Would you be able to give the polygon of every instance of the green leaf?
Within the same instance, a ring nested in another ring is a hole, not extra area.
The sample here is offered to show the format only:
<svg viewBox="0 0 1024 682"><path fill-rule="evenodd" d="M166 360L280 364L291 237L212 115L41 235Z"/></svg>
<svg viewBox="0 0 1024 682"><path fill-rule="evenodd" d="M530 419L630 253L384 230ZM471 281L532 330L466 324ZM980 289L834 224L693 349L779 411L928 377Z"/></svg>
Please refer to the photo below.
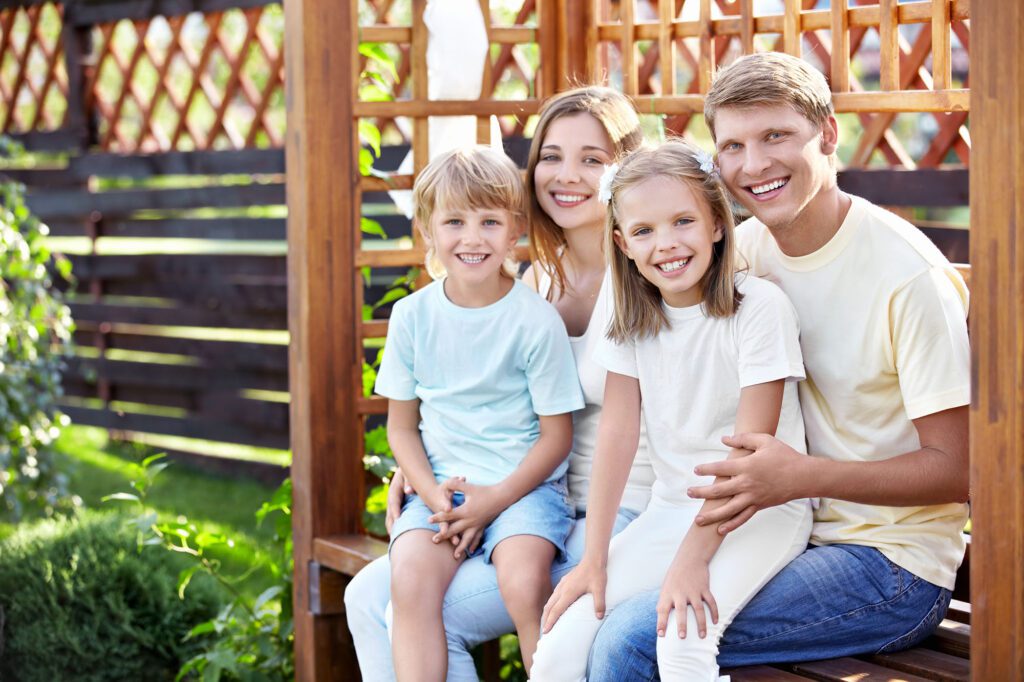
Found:
<svg viewBox="0 0 1024 682"><path fill-rule="evenodd" d="M367 149L361 147L359 155L359 164L360 174L364 176L368 176L372 174L374 158L371 152Z"/></svg>
<svg viewBox="0 0 1024 682"><path fill-rule="evenodd" d="M140 498L136 495L129 493L125 493L115 493L102 497L101 501L105 502L110 501L124 501L141 502Z"/></svg>
<svg viewBox="0 0 1024 682"><path fill-rule="evenodd" d="M400 299L408 295L409 291L403 287L389 290L372 307L376 309Z"/></svg>
<svg viewBox="0 0 1024 682"><path fill-rule="evenodd" d="M201 567L200 564L196 563L182 570L178 575L177 588L177 592L180 599L184 599L185 591L192 578L198 569Z"/></svg>
<svg viewBox="0 0 1024 682"><path fill-rule="evenodd" d="M371 234L379 236L387 240L387 235L383 228L379 222L370 218L362 217L361 220L361 232L367 234Z"/></svg>
<svg viewBox="0 0 1024 682"><path fill-rule="evenodd" d="M377 43L361 43L358 48L360 55L374 60L391 75L392 79L398 81L398 76L394 61L381 44Z"/></svg>
<svg viewBox="0 0 1024 682"><path fill-rule="evenodd" d="M363 143L367 145L373 150L375 157L379 158L381 154L381 131L368 119L360 119L358 122L358 133Z"/></svg>
<svg viewBox="0 0 1024 682"><path fill-rule="evenodd" d="M253 606L253 610L257 611L268 602L276 597L280 594L283 588L278 584L267 589L258 596Z"/></svg>

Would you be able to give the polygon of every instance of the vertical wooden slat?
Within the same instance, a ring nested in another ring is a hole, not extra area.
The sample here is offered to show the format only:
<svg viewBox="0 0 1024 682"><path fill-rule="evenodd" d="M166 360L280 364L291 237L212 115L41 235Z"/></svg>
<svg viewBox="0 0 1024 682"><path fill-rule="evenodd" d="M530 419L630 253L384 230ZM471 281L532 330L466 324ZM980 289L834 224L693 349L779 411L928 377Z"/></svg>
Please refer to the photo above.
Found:
<svg viewBox="0 0 1024 682"><path fill-rule="evenodd" d="M536 90L534 94L539 98L547 98L555 93L558 81L559 41L561 26L559 19L559 11L558 0L537 0L538 44L540 55L539 71Z"/></svg>
<svg viewBox="0 0 1024 682"><path fill-rule="evenodd" d="M623 92L631 97L639 95L637 48L635 41L635 0L620 0L620 18L622 26L621 53Z"/></svg>
<svg viewBox="0 0 1024 682"><path fill-rule="evenodd" d="M785 11L783 23L783 50L788 54L798 57L802 57L801 37L800 33L801 21L801 5L800 0L785 0Z"/></svg>
<svg viewBox="0 0 1024 682"><path fill-rule="evenodd" d="M699 11L699 21L700 25L698 75L700 93L705 94L709 91L711 84L713 67L712 50L712 31L711 0L701 0Z"/></svg>
<svg viewBox="0 0 1024 682"><path fill-rule="evenodd" d="M753 0L740 0L741 36L741 46L742 54L752 54L754 51L754 27Z"/></svg>
<svg viewBox="0 0 1024 682"><path fill-rule="evenodd" d="M593 53L596 45L596 28L593 24L594 17L601 15L593 13L594 3L600 0L557 0L557 41L558 67L559 79L556 91L567 89L582 83L596 82L596 64L598 60Z"/></svg>
<svg viewBox="0 0 1024 682"><path fill-rule="evenodd" d="M831 66L831 84L833 92L848 92L850 88L850 54L849 31L848 4L847 0L831 0L831 31L832 43Z"/></svg>
<svg viewBox="0 0 1024 682"><path fill-rule="evenodd" d="M970 174L972 293L970 319L973 389L970 425L972 513L971 579L971 655L973 681L1024 680L1024 444L1024 235L1021 231L1024 221L1024 135L1020 122L1024 116L1024 50L1024 4L1017 0L990 0L971 17L972 49L970 54L972 161Z"/></svg>
<svg viewBox="0 0 1024 682"><path fill-rule="evenodd" d="M897 0L880 0L880 86L882 91L896 91L900 89L900 58L898 24L898 11Z"/></svg>
<svg viewBox="0 0 1024 682"><path fill-rule="evenodd" d="M675 0L660 0L658 5L660 26L659 35L659 62L661 86L661 95L668 96L676 94L675 64L676 56L676 41L673 35L673 21L676 15L675 10Z"/></svg>
<svg viewBox="0 0 1024 682"><path fill-rule="evenodd" d="M935 90L948 90L951 86L951 44L950 9L949 0L932 0L932 58L933 86Z"/></svg>
<svg viewBox="0 0 1024 682"><path fill-rule="evenodd" d="M294 615L297 681L355 679L357 666L342 615L314 615L309 608L309 574L314 538L337 533L360 533L364 475L360 454L354 450L360 439L361 424L353 391L357 342L354 320L354 234L358 229L358 208L353 201L358 180L355 162L358 152L352 94L358 81L357 34L357 0L289 0L285 5L287 96L288 309L290 338L289 363L295 569Z"/></svg>
<svg viewBox="0 0 1024 682"><path fill-rule="evenodd" d="M67 99L67 112L65 118L65 127L74 133L80 149L86 149L97 142L97 124L95 112L91 111L86 84L90 82L91 71L96 67L86 58L91 55L93 48L92 32L90 27L78 26L71 22L70 10L65 10L61 39L68 82Z"/></svg>
<svg viewBox="0 0 1024 682"><path fill-rule="evenodd" d="M487 37L487 50L484 56L484 66L482 76L480 99L493 99L491 48L491 21L490 5L488 0L480 0L480 6ZM490 143L490 116L477 116L476 141L482 144Z"/></svg>

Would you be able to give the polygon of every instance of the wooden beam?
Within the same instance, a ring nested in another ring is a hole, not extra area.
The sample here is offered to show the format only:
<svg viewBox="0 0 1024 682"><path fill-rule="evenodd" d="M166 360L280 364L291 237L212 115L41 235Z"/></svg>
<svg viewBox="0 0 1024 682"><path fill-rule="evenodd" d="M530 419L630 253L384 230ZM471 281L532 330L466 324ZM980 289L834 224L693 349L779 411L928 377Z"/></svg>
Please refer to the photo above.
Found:
<svg viewBox="0 0 1024 682"><path fill-rule="evenodd" d="M289 0L285 5L285 34L287 98L286 164L287 170L290 369L295 587L294 591L296 675L297 681L357 679L357 665L343 618L336 614L315 614L311 608L309 580L315 537L360 532L364 474L358 448L362 425L355 408L354 382L360 348L355 333L354 248L359 219L356 197L358 174L354 163L359 150L351 96L358 86L359 65L357 50L358 0Z"/></svg>
<svg viewBox="0 0 1024 682"><path fill-rule="evenodd" d="M1020 123L1024 110L1024 52L1014 47L1024 41L1024 5L1018 0L991 0L972 17L972 50L970 55L972 160L970 183L972 192L971 221L972 303L970 317L973 389L970 423L972 512L972 680L1024 680L1024 525L1024 252L1024 235L1018 227L1024 225L1024 135Z"/></svg>

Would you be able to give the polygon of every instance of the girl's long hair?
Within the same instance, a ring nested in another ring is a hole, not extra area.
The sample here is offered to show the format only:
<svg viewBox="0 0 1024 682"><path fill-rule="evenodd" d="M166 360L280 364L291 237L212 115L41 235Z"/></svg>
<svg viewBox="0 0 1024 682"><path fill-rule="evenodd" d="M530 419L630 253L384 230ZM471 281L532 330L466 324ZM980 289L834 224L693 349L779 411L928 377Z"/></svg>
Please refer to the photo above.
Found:
<svg viewBox="0 0 1024 682"><path fill-rule="evenodd" d="M713 244L711 263L700 284L704 312L710 317L728 317L735 313L743 297L735 285L735 253L734 222L728 198L717 172L702 170L699 150L681 139L672 139L656 147L640 149L626 156L621 162L611 186L605 247L611 255L614 301L614 315L607 334L610 339L619 342L656 335L662 328L670 325L662 305L662 297L657 287L642 276L637 267L614 243L614 233L619 230L620 219L617 199L625 191L653 177L671 178L687 184L698 199L707 202L716 225L722 229L722 238Z"/></svg>
<svg viewBox="0 0 1024 682"><path fill-rule="evenodd" d="M611 140L615 159L640 146L643 136L638 115L630 99L621 93L607 87L585 86L561 93L549 99L542 108L529 152L526 176L526 184L528 197L529 245L531 262L549 277L552 283L547 292L548 301L554 300L556 291L559 295L567 289L566 277L560 256L567 244L563 231L541 208L536 194L534 175L541 153L541 149L551 123L562 117L583 113L591 115L601 124Z"/></svg>

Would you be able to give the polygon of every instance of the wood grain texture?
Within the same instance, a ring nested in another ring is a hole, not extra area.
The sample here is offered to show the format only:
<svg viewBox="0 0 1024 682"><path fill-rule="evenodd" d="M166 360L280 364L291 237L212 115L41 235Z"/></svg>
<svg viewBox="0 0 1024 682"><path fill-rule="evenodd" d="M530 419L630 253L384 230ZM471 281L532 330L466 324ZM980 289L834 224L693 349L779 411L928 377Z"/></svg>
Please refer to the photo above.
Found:
<svg viewBox="0 0 1024 682"><path fill-rule="evenodd" d="M972 512L972 576L973 680L1024 680L1024 539L1024 295L1024 199L1024 134L1020 122L1024 116L1024 53L1018 47L1024 40L1024 5L1017 0L991 0L972 19L972 50L970 56L973 157L970 180L973 198L971 209L972 304L970 318L973 387L970 423Z"/></svg>

